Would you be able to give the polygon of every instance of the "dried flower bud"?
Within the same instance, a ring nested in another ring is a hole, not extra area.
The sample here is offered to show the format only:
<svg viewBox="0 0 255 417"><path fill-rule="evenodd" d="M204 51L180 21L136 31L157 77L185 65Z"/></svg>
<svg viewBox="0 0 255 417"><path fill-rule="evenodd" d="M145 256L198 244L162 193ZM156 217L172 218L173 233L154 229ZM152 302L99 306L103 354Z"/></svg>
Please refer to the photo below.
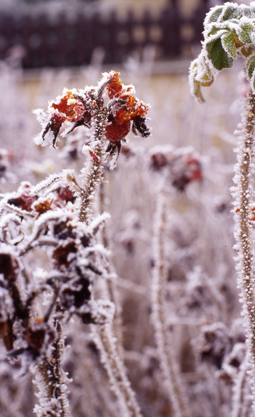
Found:
<svg viewBox="0 0 255 417"><path fill-rule="evenodd" d="M53 254L53 258L56 262L56 263L59 268L65 266L63 267L68 267L72 261L72 258L68 255L73 254L77 252L77 248L74 240L71 240L58 245L56 249L54 249Z"/></svg>
<svg viewBox="0 0 255 417"><path fill-rule="evenodd" d="M111 142L117 142L125 138L129 132L131 126L130 121L128 121L120 125L117 121L113 120L107 124L107 125L105 129L105 135L107 139Z"/></svg>
<svg viewBox="0 0 255 417"><path fill-rule="evenodd" d="M27 194L24 193L15 198L12 198L8 200L8 203L17 207L23 210L28 211L32 211L32 204L36 201L36 197L31 195L27 193Z"/></svg>
<svg viewBox="0 0 255 417"><path fill-rule="evenodd" d="M26 342L27 342L29 351L32 352L33 356L36 357L40 355L53 341L55 337L55 333L53 328L47 323L43 322L34 322L29 328L25 330L24 335Z"/></svg>
<svg viewBox="0 0 255 417"><path fill-rule="evenodd" d="M71 191L69 187L60 187L57 191L59 198L67 202L70 201L73 203L75 199L74 193Z"/></svg>
<svg viewBox="0 0 255 417"><path fill-rule="evenodd" d="M91 295L90 286L90 282L87 276L83 276L78 279L72 281L64 286L60 294L60 303L63 308L69 309L72 307L79 308L90 299Z"/></svg>

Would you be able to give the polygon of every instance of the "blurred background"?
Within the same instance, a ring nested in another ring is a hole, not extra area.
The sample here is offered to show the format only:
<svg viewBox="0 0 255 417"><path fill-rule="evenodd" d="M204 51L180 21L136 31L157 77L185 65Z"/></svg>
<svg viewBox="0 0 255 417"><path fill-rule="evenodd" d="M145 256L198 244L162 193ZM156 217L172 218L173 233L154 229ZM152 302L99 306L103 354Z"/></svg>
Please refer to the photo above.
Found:
<svg viewBox="0 0 255 417"><path fill-rule="evenodd" d="M194 47L200 43L204 15L213 3L207 0L123 0L119 1L113 0L2 0L0 7L0 58L2 59L11 54L10 48L20 46L19 54L23 53L22 66L26 69L49 67L71 67L89 64L93 58L93 53L96 48L100 48L102 56L102 62L109 64L120 63L127 59L127 55L135 53L141 56L145 47L153 47L156 61L163 61L171 59L190 58Z"/></svg>
<svg viewBox="0 0 255 417"><path fill-rule="evenodd" d="M119 277L118 284L122 309L124 355L130 378L145 417L170 417L174 415L168 396L164 390L155 347L154 331L150 323L151 310L150 291L154 254L151 246L156 197L159 191L160 174L151 169L150 149L156 145L173 145L173 150L192 145L202 170L202 180L191 184L186 190L170 189L166 233L167 285L166 298L169 311L169 329L182 375L186 381L191 405L196 417L229 417L232 406L231 400L232 378L239 370L240 359L228 363L228 355L239 341L244 352L244 336L236 335L241 329L240 323L236 323L240 308L236 288L236 277L233 259L233 221L230 190L236 158L233 149L238 141L233 133L240 119L241 99L247 92L242 70L242 62L236 62L231 70L223 70L211 88L204 92L206 104L196 104L189 91L188 72L190 63L200 51L205 13L214 5L225 3L214 0L0 0L0 149L0 176L3 180L0 191L16 190L22 179L34 183L63 168L75 169L77 175L84 162L84 155L79 156L71 148L88 134L85 127L78 129L67 139L62 137L58 150L35 147L32 138L40 132L40 127L32 110L38 108L46 109L49 101L61 94L63 88L83 88L87 85L97 85L103 71L118 70L124 83L136 85L137 97L152 105L149 114L152 134L148 139L136 138L131 132L128 150L120 155L117 170L106 172L106 210L111 213L109 232L114 264ZM74 354L67 368L74 380L70 402L75 416L106 417L119 415L117 410L107 411L112 402L111 394L106 395L98 358L91 347L89 339L84 341L84 325L79 333L74 326L73 338L81 337L81 342L72 344ZM2 404L16 403L18 412L12 416L31 417L34 399L27 399L27 391L17 379L15 390L7 368L0 378L1 386L10 386L7 396L4 389L0 395L0 417L10 417L9 409ZM23 389L25 395L19 395L19 388Z"/></svg>
<svg viewBox="0 0 255 417"><path fill-rule="evenodd" d="M187 77L190 61L199 53L202 37L204 15L214 4L221 4L221 0L54 0L1 0L0 5L0 49L1 99L0 143L5 147L15 140L17 134L26 138L24 148L33 146L30 139L38 130L38 125L31 113L32 108L47 107L47 102L61 93L63 87L71 88L75 87L80 88L87 84L95 84L101 78L101 72L113 69L119 71L124 82L135 84L140 97L152 105L151 117L154 135L144 146L151 146L151 140L160 143L171 143L175 146L181 146L192 143L199 151L204 150L204 136L209 134L203 131L198 136L198 118L213 117L228 119L222 107L227 99L226 108L235 101L240 92L229 88L229 73L224 82L224 86L220 86L216 96L221 95L223 100L220 111L218 106L206 116L207 112L203 106L196 106L190 96ZM194 111L202 114L197 118ZM223 140L216 138L217 143ZM231 124L230 131L235 128ZM210 138L215 135L210 132Z"/></svg>

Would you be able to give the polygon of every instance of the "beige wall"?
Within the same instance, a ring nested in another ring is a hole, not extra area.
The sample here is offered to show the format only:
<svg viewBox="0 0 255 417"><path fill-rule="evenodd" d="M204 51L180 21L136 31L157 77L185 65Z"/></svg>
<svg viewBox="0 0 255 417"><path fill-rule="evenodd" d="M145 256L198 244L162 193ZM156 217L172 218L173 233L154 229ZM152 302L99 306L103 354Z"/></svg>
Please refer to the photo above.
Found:
<svg viewBox="0 0 255 417"><path fill-rule="evenodd" d="M106 11L113 9L117 9L120 14L124 14L127 10L132 9L138 14L142 13L147 7L151 12L156 14L160 13L163 8L169 4L169 0L101 0L102 9ZM185 14L189 14L200 2L200 0L178 0L178 3Z"/></svg>

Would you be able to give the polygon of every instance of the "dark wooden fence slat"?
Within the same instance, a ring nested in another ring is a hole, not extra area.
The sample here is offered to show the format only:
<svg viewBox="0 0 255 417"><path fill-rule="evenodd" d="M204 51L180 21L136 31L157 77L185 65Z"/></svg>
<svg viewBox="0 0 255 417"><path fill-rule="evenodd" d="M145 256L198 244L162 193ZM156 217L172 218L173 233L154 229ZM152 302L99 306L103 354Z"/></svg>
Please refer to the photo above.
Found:
<svg viewBox="0 0 255 417"><path fill-rule="evenodd" d="M84 65L90 63L93 51L100 46L105 52L104 63L117 63L126 59L130 53L136 50L140 53L145 46L154 45L157 49L157 58L162 59L177 58L182 56L183 52L189 50L194 43L199 43L202 38L203 22L205 14L208 10L208 0L201 0L201 4L188 20L183 17L176 1L172 1L170 5L157 17L152 16L149 10L145 10L142 16L137 18L131 10L126 14L125 18L120 19L114 10L107 17L97 13L90 17L79 15L75 21L69 22L64 14L59 15L57 19L52 23L44 13L38 17L4 14L0 15L0 59L5 59L8 49L18 43L26 48L26 55L23 60L23 68L38 68L46 66L58 67ZM183 35L184 24L190 30L190 35L187 40Z"/></svg>

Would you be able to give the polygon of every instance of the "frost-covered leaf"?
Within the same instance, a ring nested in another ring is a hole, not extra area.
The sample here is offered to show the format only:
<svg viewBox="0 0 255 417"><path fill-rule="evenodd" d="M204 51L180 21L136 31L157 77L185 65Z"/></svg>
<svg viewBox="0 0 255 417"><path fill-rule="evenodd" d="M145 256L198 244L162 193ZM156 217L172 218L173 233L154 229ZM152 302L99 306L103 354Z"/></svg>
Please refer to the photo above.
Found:
<svg viewBox="0 0 255 417"><path fill-rule="evenodd" d="M252 18L252 12L253 14L252 5L251 3L250 7L248 6L243 5L243 9L242 12L243 16L250 18Z"/></svg>
<svg viewBox="0 0 255 417"><path fill-rule="evenodd" d="M229 57L225 50L224 50L222 46L221 39L219 38L215 41L211 42L206 45L208 51L209 57L211 60L213 65L217 70L221 70L224 68L229 68L231 67L233 63L233 59Z"/></svg>
<svg viewBox="0 0 255 417"><path fill-rule="evenodd" d="M254 94L255 90L255 55L252 55L251 57L247 59L246 66L246 71L247 75L250 80L250 85L253 92Z"/></svg>
<svg viewBox="0 0 255 417"><path fill-rule="evenodd" d="M195 80L193 80L193 94L197 99L199 102L203 102L205 101L201 92L201 83Z"/></svg>
<svg viewBox="0 0 255 417"><path fill-rule="evenodd" d="M220 31L221 31L223 30L219 27L212 26L212 27L209 31L207 35L208 38L213 36L219 32Z"/></svg>
<svg viewBox="0 0 255 417"><path fill-rule="evenodd" d="M198 59L192 62L190 68L189 80L190 84L191 94L200 102L204 102L204 99L201 92L201 83L198 81L196 79L198 67Z"/></svg>
<svg viewBox="0 0 255 417"><path fill-rule="evenodd" d="M218 6L215 8L211 9L211 10L207 15L205 21L205 27L209 24L217 21L222 12L223 8L223 6Z"/></svg>
<svg viewBox="0 0 255 417"><path fill-rule="evenodd" d="M225 34L222 37L222 45L224 49L227 53L229 55L234 58L236 57L236 46L234 38L232 32Z"/></svg>
<svg viewBox="0 0 255 417"><path fill-rule="evenodd" d="M253 25L249 23L244 23L246 24L240 24L240 32L239 37L241 42L246 43L252 43L251 36L252 32L254 32L254 27Z"/></svg>
<svg viewBox="0 0 255 417"><path fill-rule="evenodd" d="M238 18L240 13L239 14L238 5L235 3L228 3L225 5L225 9L224 12L223 12L221 17L223 21L229 20L234 18Z"/></svg>
<svg viewBox="0 0 255 417"><path fill-rule="evenodd" d="M246 72L249 79L251 79L253 75L255 68L255 57L253 54L251 57L247 59L246 64Z"/></svg>

